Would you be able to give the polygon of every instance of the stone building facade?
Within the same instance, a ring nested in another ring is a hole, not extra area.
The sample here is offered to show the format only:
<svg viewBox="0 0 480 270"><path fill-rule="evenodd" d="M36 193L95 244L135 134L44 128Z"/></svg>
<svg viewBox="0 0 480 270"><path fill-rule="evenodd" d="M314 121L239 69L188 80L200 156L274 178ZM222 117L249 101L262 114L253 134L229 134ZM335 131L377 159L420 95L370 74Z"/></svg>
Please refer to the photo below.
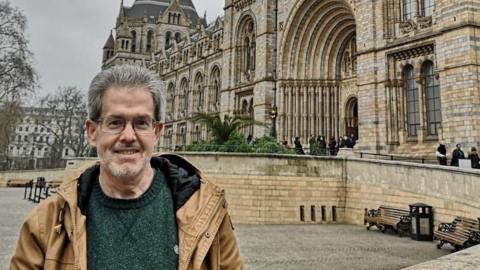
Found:
<svg viewBox="0 0 480 270"><path fill-rule="evenodd" d="M58 168L64 167L67 159L86 155L88 151L84 122L86 117L86 111L77 115L69 115L62 111L52 111L48 108L34 107L22 107L22 114L15 126L15 128L10 137L5 159L0 160L0 169L25 169Z"/></svg>
<svg viewBox="0 0 480 270"><path fill-rule="evenodd" d="M444 142L450 150L457 143L462 143L463 147L478 146L480 141L480 89L478 77L480 1L414 0L388 0L378 1L356 0L224 0L224 16L207 25L205 18L199 18L191 0L136 0L132 7L121 6L117 20L115 38L112 33L104 47L103 67L124 63L134 63L146 66L157 72L166 83L166 108L165 129L160 144L168 149L208 138L207 129L190 121L194 113L246 114L266 124L247 131L257 137L270 133L273 122L278 140L299 136L304 144L312 134L337 137L353 134L358 138L357 150L378 153L432 155L439 142Z"/></svg>

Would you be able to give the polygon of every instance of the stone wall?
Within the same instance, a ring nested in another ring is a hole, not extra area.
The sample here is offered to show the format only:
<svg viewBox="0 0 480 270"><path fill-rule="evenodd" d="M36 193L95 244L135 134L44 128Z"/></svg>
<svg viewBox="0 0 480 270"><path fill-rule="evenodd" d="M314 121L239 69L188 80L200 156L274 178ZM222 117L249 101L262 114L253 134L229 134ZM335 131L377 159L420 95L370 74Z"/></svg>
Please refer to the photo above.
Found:
<svg viewBox="0 0 480 270"><path fill-rule="evenodd" d="M200 154L185 153L185 157L204 171L208 178L225 188L231 214L235 222L242 223L273 224L300 224L300 206L304 205L304 219L306 223L314 223L333 222L333 205L336 209L336 221L359 225L363 223L364 208L378 208L379 205L384 204L408 209L409 204L420 202L432 205L435 211L434 224L451 221L455 216L480 217L480 171L413 163L352 158L334 158L289 156ZM324 221L322 221L322 205L324 209ZM312 217L312 206L314 206L314 217Z"/></svg>
<svg viewBox="0 0 480 270"><path fill-rule="evenodd" d="M336 222L362 225L364 208L371 209L383 204L408 209L409 204L420 202L432 205L434 209L434 221L436 226L440 222L450 222L456 215L473 218L480 217L480 170L464 169L431 165L392 161L351 158L340 158L282 155L199 153L181 153L190 161L206 174L208 179L224 188L226 192L230 212L235 223L254 224L283 224L328 223ZM61 175L67 173L71 175L76 171L82 171L93 163L94 159L69 160L67 170L2 172L0 176L0 186L9 178L32 178L43 176L48 179L61 179ZM301 206L303 206L303 222L301 218Z"/></svg>

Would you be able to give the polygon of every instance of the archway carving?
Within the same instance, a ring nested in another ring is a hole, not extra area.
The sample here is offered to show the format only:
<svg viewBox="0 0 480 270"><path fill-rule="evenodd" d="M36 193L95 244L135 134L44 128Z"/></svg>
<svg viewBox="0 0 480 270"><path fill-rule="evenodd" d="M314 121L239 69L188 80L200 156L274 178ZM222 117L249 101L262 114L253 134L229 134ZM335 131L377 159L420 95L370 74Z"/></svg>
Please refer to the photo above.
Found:
<svg viewBox="0 0 480 270"><path fill-rule="evenodd" d="M279 57L279 70L280 88L277 94L279 102L279 134L281 138L286 137L290 138L299 136L302 141L307 141L310 134L339 137L345 135L345 114L341 104L345 104L345 94L342 85L355 85L356 93L356 27L354 14L350 5L347 1L330 0L304 0L296 2L288 19L282 36Z"/></svg>

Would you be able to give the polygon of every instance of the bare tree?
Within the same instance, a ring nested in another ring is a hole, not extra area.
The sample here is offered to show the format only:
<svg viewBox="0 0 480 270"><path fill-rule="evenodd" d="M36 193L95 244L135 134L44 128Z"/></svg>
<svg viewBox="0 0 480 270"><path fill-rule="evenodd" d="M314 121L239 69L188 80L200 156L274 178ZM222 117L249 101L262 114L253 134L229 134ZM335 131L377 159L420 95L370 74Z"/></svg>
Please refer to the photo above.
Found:
<svg viewBox="0 0 480 270"><path fill-rule="evenodd" d="M64 154L63 151L68 148L72 150L75 156L85 156L88 151L88 144L86 138L84 123L87 116L86 105L84 95L80 90L75 87L59 87L55 93L45 96L41 101L41 107L46 110L49 120L40 122L45 127L50 135L46 142L52 150L50 156L54 160L60 160Z"/></svg>
<svg viewBox="0 0 480 270"><path fill-rule="evenodd" d="M26 93L33 92L37 84L37 76L32 64L33 55L28 46L28 40L25 36L26 23L27 19L17 7L12 7L8 1L1 1L0 4L0 105L7 100L9 96L13 95L16 99Z"/></svg>
<svg viewBox="0 0 480 270"><path fill-rule="evenodd" d="M8 169L9 159L9 146L13 139L13 135L17 124L21 118L22 114L22 110L19 102L14 100L10 100L3 103L0 107L0 144L0 169Z"/></svg>

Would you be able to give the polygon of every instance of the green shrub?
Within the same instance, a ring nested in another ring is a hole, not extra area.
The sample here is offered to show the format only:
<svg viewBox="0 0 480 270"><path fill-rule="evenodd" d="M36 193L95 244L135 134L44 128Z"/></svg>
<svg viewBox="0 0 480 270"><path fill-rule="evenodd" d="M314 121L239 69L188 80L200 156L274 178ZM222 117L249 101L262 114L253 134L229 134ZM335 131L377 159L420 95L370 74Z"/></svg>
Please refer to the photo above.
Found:
<svg viewBox="0 0 480 270"><path fill-rule="evenodd" d="M225 152L248 153L271 153L292 154L293 150L286 148L278 142L277 142L275 138L268 136L266 136L256 139L253 144L246 144L245 139L243 135L238 133L233 133L225 143L221 144L217 141L205 141L197 142L184 148L185 151L200 152Z"/></svg>

